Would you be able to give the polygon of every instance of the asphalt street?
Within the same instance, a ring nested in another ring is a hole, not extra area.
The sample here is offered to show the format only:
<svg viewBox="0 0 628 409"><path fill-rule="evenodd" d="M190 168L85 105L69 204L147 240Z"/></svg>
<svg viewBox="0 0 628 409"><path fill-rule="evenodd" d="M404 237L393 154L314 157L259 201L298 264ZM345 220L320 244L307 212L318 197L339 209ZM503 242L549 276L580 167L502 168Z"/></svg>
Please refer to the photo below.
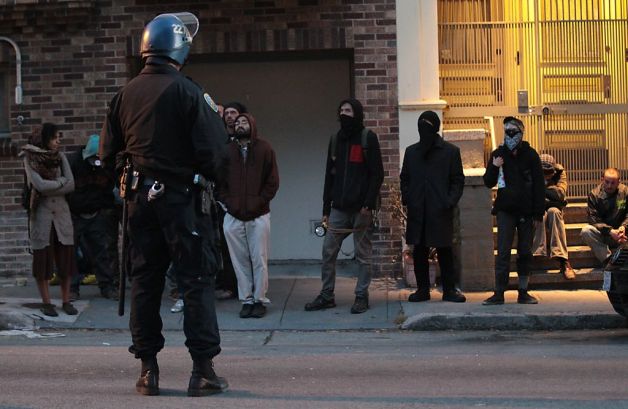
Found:
<svg viewBox="0 0 628 409"><path fill-rule="evenodd" d="M62 335L31 339L21 336L0 336L0 408L198 408L439 408L628 408L628 329L542 332L522 331L467 331L411 332L391 330L339 331L223 331L223 353L215 359L216 371L230 381L230 391L213 397L189 398L185 396L191 363L183 344L184 338L180 331L166 331L166 347L159 356L162 396L146 397L135 394L134 385L139 370L138 364L126 350L130 336L125 330L93 330L49 329L36 335Z"/></svg>

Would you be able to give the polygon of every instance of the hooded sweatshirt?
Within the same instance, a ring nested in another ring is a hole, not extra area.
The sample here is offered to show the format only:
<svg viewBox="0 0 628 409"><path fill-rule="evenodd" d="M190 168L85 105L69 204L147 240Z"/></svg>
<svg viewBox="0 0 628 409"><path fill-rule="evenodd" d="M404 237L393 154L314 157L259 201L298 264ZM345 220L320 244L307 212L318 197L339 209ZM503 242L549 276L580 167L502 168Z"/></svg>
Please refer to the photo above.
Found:
<svg viewBox="0 0 628 409"><path fill-rule="evenodd" d="M238 139L234 138L228 145L228 154L229 162L226 181L219 189L219 198L227 208L227 212L238 220L249 221L270 212L269 204L279 189L279 176L275 153L268 142L258 137L255 120L251 114L244 113L237 117L247 117L250 125L250 141L245 158Z"/></svg>
<svg viewBox="0 0 628 409"><path fill-rule="evenodd" d="M343 104L348 103L352 106L354 113L354 118L339 115L341 129L337 132L335 152L331 152L332 148L331 139L328 150L323 198L323 215L329 215L332 207L336 209L348 212L356 212L362 208L375 209L378 195L384 176L380 147L377 136L374 132L368 130L366 156L362 146L361 135L364 115L361 103L354 99L346 99L339 104L338 112Z"/></svg>

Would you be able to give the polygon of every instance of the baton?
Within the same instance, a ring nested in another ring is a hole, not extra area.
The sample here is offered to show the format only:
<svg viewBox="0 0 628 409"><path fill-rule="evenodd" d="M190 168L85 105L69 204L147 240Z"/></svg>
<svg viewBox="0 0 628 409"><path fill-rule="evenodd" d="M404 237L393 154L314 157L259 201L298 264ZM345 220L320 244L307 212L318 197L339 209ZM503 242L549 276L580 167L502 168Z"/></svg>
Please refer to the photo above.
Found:
<svg viewBox="0 0 628 409"><path fill-rule="evenodd" d="M123 317L125 306L125 296L127 273L127 235L128 213L128 207L127 202L125 199L123 202L122 219L122 235L121 240L122 258L119 279L119 285L118 294L119 298L118 303L118 315Z"/></svg>
<svg viewBox="0 0 628 409"><path fill-rule="evenodd" d="M127 245L128 237L127 229L128 223L128 212L127 195L129 192L132 177L131 174L131 165L128 160L124 168L122 182L120 186L120 196L123 201L122 216L122 229L121 246L122 252L120 274L119 273L118 304L118 315L123 317L125 306L125 295L127 275L128 257Z"/></svg>

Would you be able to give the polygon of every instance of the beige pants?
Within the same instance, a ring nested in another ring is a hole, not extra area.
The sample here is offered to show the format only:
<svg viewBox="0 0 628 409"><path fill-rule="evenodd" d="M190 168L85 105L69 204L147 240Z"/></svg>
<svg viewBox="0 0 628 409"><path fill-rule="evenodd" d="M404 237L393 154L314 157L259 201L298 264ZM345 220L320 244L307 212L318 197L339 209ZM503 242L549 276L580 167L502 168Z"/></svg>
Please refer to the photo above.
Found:
<svg viewBox="0 0 628 409"><path fill-rule="evenodd" d="M225 238L228 245L230 255L237 279L239 298L244 304L251 304L255 302L270 303L266 295L268 288L268 262L270 231L270 213L260 216L253 220L243 222L226 213L223 224Z"/></svg>
<svg viewBox="0 0 628 409"><path fill-rule="evenodd" d="M583 227L580 235L583 240L591 249L597 259L602 263L612 254L609 245L615 246L616 244L610 236L604 236L594 225L587 225Z"/></svg>
<svg viewBox="0 0 628 409"><path fill-rule="evenodd" d="M552 258L559 258L568 259L568 252L566 234L562 210L552 207L547 210L544 215L542 224L538 225L535 229L532 249L534 256L547 256L547 230L549 230L550 238L549 246L550 250L549 256Z"/></svg>

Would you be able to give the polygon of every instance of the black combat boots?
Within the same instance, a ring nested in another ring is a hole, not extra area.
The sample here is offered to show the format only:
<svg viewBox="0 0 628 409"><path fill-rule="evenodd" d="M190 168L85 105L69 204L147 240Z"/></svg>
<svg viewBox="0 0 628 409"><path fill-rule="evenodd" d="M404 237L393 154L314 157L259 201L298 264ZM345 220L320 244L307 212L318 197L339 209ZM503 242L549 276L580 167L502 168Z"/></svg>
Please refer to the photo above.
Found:
<svg viewBox="0 0 628 409"><path fill-rule="evenodd" d="M226 390L228 386L226 379L216 375L213 368L213 363L211 359L200 359L193 361L193 368L191 377L189 383L187 395L195 397L205 396L222 392Z"/></svg>
<svg viewBox="0 0 628 409"><path fill-rule="evenodd" d="M141 394L150 396L159 395L159 368L157 362L156 357L142 358L142 367L140 376L136 383L136 391Z"/></svg>

